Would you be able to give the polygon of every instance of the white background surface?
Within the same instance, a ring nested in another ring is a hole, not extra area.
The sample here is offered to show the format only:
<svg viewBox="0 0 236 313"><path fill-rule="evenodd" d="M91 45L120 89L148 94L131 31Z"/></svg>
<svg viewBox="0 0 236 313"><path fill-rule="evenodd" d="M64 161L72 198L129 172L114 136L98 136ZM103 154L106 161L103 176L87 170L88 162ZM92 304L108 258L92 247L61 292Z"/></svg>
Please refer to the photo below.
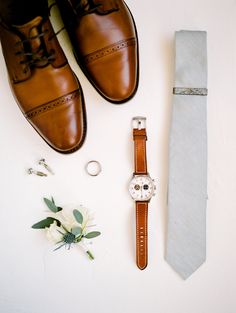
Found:
<svg viewBox="0 0 236 313"><path fill-rule="evenodd" d="M23 117L14 100L8 85L7 76L2 54L0 58L0 143L1 147L0 162L0 188L1 192L0 225L0 313L96 312L101 313L210 313L236 313L236 286L236 126L236 0L168 0L162 1L148 0L144 1L126 0L137 23L140 46L140 84L136 96L126 104L117 106L107 102L99 96L84 76L74 60L65 32L58 37L82 85L87 105L88 127L87 140L80 150L70 155L61 155L49 148ZM167 214L168 140L171 112L171 98L174 64L174 31L182 29L191 30L206 30L208 34L209 91L208 102L208 144L209 148L207 230L207 262L185 282L164 261ZM140 272L135 264L135 224L134 206L127 191L127 186L133 170L133 146L131 128L131 118L136 115L143 115L147 117L149 173L158 180L158 196L151 201L149 213L149 264L146 270ZM46 208L41 198L52 195L59 205L72 203L83 204L94 211L98 227L103 234L94 240L93 251L97 259L92 263L76 247L68 252L63 249L53 252L42 231L31 230L30 225L45 217ZM45 157L57 175L45 178L26 175L27 167L36 167L37 159ZM92 159L98 159L104 168L102 174L96 178L89 177L84 170L85 163ZM53 22L56 29L60 26L54 9Z"/></svg>

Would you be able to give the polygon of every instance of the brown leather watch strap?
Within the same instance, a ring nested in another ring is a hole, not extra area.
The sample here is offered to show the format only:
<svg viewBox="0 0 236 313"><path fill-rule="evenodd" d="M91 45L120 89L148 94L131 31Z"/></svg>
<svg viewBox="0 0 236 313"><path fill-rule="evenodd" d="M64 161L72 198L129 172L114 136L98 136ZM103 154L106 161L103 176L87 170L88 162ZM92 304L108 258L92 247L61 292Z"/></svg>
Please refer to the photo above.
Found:
<svg viewBox="0 0 236 313"><path fill-rule="evenodd" d="M146 149L146 142L147 138L146 134L146 130L145 128L137 129L139 128L135 128L133 129L134 149L134 155L135 173L133 174L140 175L146 175L147 173L147 168Z"/></svg>
<svg viewBox="0 0 236 313"><path fill-rule="evenodd" d="M136 262L138 267L142 270L146 268L148 261L148 227L147 229L148 221L148 202L146 201L140 202L142 201L137 201L136 204Z"/></svg>

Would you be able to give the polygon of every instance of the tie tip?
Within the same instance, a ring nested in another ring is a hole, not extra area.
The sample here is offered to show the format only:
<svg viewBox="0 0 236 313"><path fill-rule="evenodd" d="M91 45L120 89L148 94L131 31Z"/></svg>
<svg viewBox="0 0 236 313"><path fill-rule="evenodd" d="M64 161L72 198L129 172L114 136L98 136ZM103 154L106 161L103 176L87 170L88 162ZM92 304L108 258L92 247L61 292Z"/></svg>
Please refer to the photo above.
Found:
<svg viewBox="0 0 236 313"><path fill-rule="evenodd" d="M170 259L167 255L165 258L167 262L176 273L178 273L183 280L187 280L193 273L197 271L202 264L206 261L206 257L205 256L198 260L198 262L193 263L195 264L189 262L184 263L183 260L180 262L171 260L173 259L171 257Z"/></svg>

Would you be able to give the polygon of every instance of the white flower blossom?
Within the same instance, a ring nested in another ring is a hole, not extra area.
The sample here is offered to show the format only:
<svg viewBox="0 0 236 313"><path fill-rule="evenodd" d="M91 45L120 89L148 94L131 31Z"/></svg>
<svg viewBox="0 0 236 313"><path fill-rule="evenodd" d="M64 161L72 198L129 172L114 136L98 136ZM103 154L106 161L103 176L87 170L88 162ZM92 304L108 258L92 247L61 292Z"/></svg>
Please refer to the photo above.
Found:
<svg viewBox="0 0 236 313"><path fill-rule="evenodd" d="M50 226L51 227L46 228L46 235L49 241L50 241L55 244L56 243L61 242L63 239L63 235L61 234L65 232L64 231L63 228L57 226L57 224L55 220Z"/></svg>
<svg viewBox="0 0 236 313"><path fill-rule="evenodd" d="M63 210L56 213L52 213L51 216L56 219L60 221L62 225L66 228L66 230L70 232L72 228L79 226L81 226L83 233L87 233L87 229L86 228L96 226L92 224L94 218L93 214L90 213L88 209L82 206L69 206L64 209ZM83 216L83 220L82 225L79 224L74 217L73 210L76 209L81 212Z"/></svg>

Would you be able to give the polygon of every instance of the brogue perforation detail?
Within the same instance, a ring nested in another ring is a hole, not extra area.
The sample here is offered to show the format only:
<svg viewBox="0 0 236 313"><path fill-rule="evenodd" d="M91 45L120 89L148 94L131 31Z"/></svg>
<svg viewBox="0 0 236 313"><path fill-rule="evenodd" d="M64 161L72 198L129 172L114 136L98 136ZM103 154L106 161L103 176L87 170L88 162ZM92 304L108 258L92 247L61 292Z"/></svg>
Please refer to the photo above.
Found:
<svg viewBox="0 0 236 313"><path fill-rule="evenodd" d="M113 53L114 53L120 50L136 44L136 38L133 37L128 39L122 40L112 45L106 47L102 49L96 51L84 57L84 62L87 64Z"/></svg>
<svg viewBox="0 0 236 313"><path fill-rule="evenodd" d="M65 96L63 96L55 100L39 106L25 113L25 117L28 118L32 118L43 113L48 112L46 111L52 110L69 102L74 99L79 97L80 95L80 91L78 90L75 91Z"/></svg>

